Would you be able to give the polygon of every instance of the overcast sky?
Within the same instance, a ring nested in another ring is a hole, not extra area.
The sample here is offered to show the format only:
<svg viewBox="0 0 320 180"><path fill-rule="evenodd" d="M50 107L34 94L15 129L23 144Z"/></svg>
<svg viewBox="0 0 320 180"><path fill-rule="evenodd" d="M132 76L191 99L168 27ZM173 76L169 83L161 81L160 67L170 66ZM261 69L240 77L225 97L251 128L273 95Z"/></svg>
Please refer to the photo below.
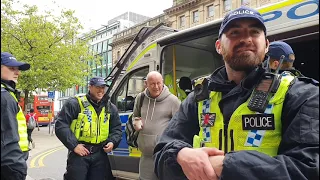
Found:
<svg viewBox="0 0 320 180"><path fill-rule="evenodd" d="M109 20L125 12L129 11L150 17L153 17L162 14L164 10L170 8L172 5L173 0L88 0L55 0L56 5L54 5L52 0L19 0L21 4L36 5L39 7L39 10L49 9L53 9L59 12L63 8L75 10L75 16L78 17L85 29L85 32L91 28L95 29L99 28L103 24L107 24L108 20ZM57 8L58 4L60 6Z"/></svg>

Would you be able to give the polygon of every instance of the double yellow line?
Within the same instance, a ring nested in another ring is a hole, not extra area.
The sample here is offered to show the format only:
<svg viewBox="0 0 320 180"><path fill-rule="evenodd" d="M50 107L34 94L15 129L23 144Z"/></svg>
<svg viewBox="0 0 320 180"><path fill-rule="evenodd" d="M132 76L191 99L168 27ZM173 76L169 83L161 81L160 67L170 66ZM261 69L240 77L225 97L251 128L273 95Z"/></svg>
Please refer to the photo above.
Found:
<svg viewBox="0 0 320 180"><path fill-rule="evenodd" d="M49 155L57 151L61 150L65 148L64 146L61 146L54 148L46 151L42 153L41 153L35 157L31 160L29 168L36 168L43 167L45 166L43 162L44 158Z"/></svg>

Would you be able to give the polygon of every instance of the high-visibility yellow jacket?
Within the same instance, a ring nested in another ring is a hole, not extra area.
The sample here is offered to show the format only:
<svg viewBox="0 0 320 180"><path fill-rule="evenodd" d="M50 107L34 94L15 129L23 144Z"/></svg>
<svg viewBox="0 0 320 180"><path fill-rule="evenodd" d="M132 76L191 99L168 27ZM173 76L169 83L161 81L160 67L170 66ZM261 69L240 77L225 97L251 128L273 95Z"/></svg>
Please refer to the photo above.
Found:
<svg viewBox="0 0 320 180"><path fill-rule="evenodd" d="M25 152L29 150L28 145L27 133L27 129L26 120L22 110L19 104L18 104L19 110L19 111L16 116L17 121L18 125L18 131L20 139L19 141L19 145L22 151ZM17 99L15 94L13 92L9 91L8 91L10 94L16 101L18 103L18 99ZM1 86L4 90L6 86L2 84L1 83Z"/></svg>
<svg viewBox="0 0 320 180"><path fill-rule="evenodd" d="M70 127L71 130L74 134L78 141L86 142L89 143L94 144L98 144L104 142L108 138L109 134L109 127L110 113L104 106L99 116L97 114L94 108L88 101L85 95L82 97L77 97L80 107L81 110L79 114L78 113L78 118L73 120Z"/></svg>
<svg viewBox="0 0 320 180"><path fill-rule="evenodd" d="M219 107L219 103L222 97L222 92L210 92L210 98L202 101L198 102L198 114L200 129L199 136L194 136L193 147L215 147L225 151L225 152L243 150L254 150L273 156L277 155L278 147L281 140L281 116L284 99L289 87L290 83L294 78L293 76L284 76L281 80L280 85L276 92L270 100L268 105L264 113L260 113L252 111L248 108L249 99L238 107L233 113L227 126L224 123L223 115Z"/></svg>

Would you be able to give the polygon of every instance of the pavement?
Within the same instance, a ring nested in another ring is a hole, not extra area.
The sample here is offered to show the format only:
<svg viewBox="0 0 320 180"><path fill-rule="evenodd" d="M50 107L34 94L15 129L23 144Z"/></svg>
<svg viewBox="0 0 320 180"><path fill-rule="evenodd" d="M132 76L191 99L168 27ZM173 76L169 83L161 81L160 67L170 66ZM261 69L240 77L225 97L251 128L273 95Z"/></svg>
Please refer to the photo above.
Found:
<svg viewBox="0 0 320 180"><path fill-rule="evenodd" d="M40 131L39 132L37 128L35 128L32 134L32 138L35 143L35 148L30 150L29 153L29 160L34 156L35 156L40 153L63 145L53 133L52 135L52 127L50 127L50 135L49 132L49 126L46 127L40 127ZM27 174L26 180L36 180L28 175ZM36 179L39 180L55 180L51 178L42 178L40 179Z"/></svg>

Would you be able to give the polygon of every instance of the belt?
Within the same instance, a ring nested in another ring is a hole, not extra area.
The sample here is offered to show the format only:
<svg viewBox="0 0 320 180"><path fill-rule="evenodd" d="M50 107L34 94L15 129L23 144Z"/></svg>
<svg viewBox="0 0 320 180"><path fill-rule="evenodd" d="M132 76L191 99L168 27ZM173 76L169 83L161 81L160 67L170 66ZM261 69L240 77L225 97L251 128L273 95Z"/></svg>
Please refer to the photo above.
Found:
<svg viewBox="0 0 320 180"><path fill-rule="evenodd" d="M99 144L95 145L93 144L89 144L83 143L85 148L91 153L89 154L92 154L98 152L103 149L103 144Z"/></svg>

